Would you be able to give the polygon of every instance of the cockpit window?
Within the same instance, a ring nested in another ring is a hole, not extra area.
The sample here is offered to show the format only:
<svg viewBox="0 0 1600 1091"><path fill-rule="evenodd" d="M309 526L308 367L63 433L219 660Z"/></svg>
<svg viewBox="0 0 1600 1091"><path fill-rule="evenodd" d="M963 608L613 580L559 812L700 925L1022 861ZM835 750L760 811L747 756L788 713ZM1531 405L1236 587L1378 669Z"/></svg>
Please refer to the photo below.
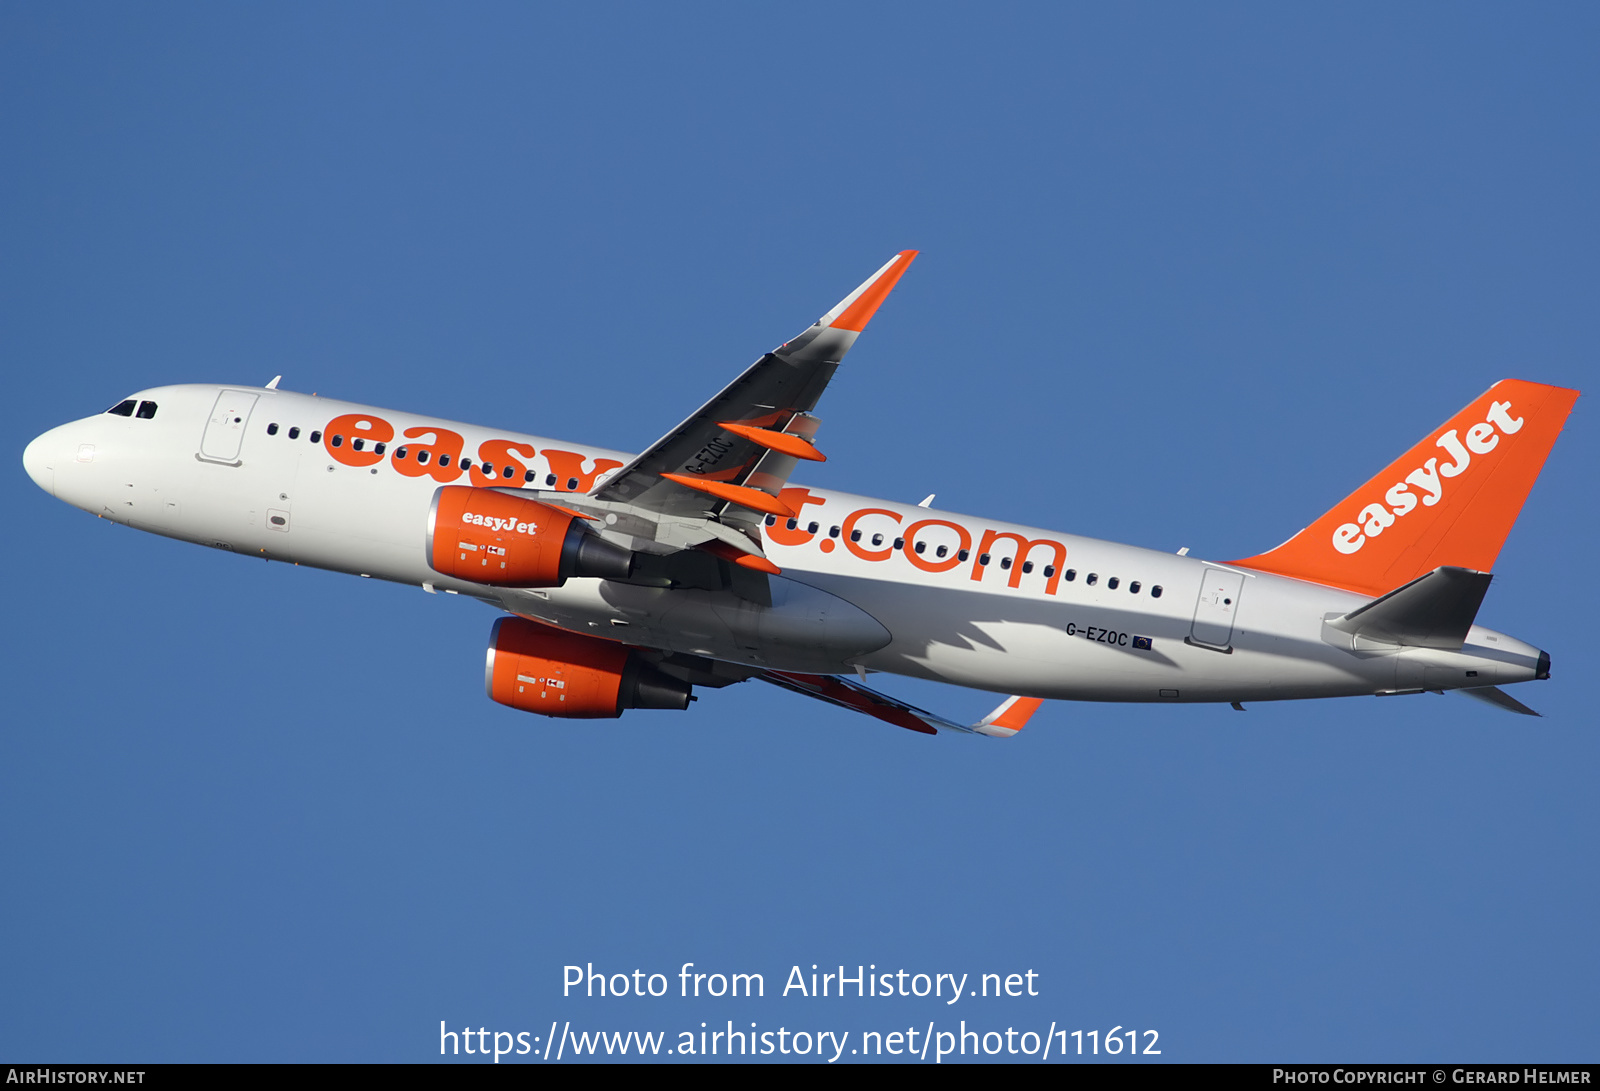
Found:
<svg viewBox="0 0 1600 1091"><path fill-rule="evenodd" d="M134 411L136 404L135 399L128 399L105 411L111 415L117 415L127 417L131 417Z"/></svg>
<svg viewBox="0 0 1600 1091"><path fill-rule="evenodd" d="M154 419L158 407L156 402L146 400L140 402L136 415L140 419Z"/></svg>

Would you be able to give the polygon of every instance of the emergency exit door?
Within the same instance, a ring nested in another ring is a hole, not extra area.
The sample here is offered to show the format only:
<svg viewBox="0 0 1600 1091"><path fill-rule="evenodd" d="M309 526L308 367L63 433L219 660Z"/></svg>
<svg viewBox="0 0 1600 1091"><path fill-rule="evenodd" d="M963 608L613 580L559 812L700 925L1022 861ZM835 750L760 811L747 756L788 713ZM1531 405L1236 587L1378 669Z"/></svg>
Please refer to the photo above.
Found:
<svg viewBox="0 0 1600 1091"><path fill-rule="evenodd" d="M1232 636L1245 577L1239 573L1227 570L1208 568L1204 573L1191 628L1191 639L1196 643L1222 648L1229 646Z"/></svg>

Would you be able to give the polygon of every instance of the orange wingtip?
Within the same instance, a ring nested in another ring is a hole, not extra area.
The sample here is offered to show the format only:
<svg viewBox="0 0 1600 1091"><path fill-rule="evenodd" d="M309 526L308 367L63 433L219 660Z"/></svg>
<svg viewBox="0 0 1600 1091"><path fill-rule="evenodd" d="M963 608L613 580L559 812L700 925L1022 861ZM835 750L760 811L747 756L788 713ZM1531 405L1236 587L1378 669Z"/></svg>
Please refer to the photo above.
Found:
<svg viewBox="0 0 1600 1091"><path fill-rule="evenodd" d="M1013 696L976 726L978 732L999 737L1013 736L1024 727L1032 716L1042 705L1042 699Z"/></svg>
<svg viewBox="0 0 1600 1091"><path fill-rule="evenodd" d="M772 575L782 575L782 570L771 561L763 557L743 552L730 544L719 540L714 540L702 544L699 548L729 562L751 570L763 572Z"/></svg>
<svg viewBox="0 0 1600 1091"><path fill-rule="evenodd" d="M857 332L862 331L919 252L914 249L901 252L882 269L860 290L860 294L829 324L832 328Z"/></svg>
<svg viewBox="0 0 1600 1091"><path fill-rule="evenodd" d="M757 511L783 518L796 518L796 512L773 496L758 489L708 480L688 475L662 472L661 477L684 486Z"/></svg>
<svg viewBox="0 0 1600 1091"><path fill-rule="evenodd" d="M826 461L826 457L809 442L798 436L769 429L728 422L719 422L718 427L764 447L797 458L812 461Z"/></svg>

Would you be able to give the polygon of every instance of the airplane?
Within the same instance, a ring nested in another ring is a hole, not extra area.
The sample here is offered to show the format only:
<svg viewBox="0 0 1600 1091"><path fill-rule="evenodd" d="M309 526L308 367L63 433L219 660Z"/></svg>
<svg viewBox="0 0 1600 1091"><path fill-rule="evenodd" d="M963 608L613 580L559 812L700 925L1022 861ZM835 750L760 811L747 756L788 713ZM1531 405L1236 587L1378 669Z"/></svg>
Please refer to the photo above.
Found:
<svg viewBox="0 0 1600 1091"><path fill-rule="evenodd" d="M901 251L800 335L765 354L694 413L637 455L281 390L278 376L265 386L184 384L141 390L99 414L50 429L27 445L22 462L35 483L60 500L123 525L210 547L473 597L503 612L490 628L484 686L494 702L557 719L613 718L630 709L687 710L695 691L756 679L921 733L1014 737L1046 699L1166 703L1255 701L1459 691L1513 712L1538 715L1500 686L1550 677L1548 652L1475 623L1497 555L1579 393L1519 379L1500 381L1280 547L1223 563L934 509L790 483L801 463L821 461L814 410L835 371L918 253ZM1009 695L980 722L964 725L867 687L868 672L895 673Z"/></svg>

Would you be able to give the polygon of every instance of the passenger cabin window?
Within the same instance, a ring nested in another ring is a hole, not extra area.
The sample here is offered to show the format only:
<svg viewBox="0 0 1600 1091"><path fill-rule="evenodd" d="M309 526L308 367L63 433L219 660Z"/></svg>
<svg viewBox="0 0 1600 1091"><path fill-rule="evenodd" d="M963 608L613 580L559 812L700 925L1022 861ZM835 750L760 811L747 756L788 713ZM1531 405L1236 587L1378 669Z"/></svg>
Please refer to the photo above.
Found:
<svg viewBox="0 0 1600 1091"><path fill-rule="evenodd" d="M768 514L764 521L766 526L771 527L776 525L776 516Z"/></svg>
<svg viewBox="0 0 1600 1091"><path fill-rule="evenodd" d="M851 531L850 540L853 542L860 542L863 533L858 529L856 529Z"/></svg>
<svg viewBox="0 0 1600 1091"><path fill-rule="evenodd" d="M1012 566L1013 560L1009 557L1005 557L1001 559L1001 565L1002 569L1008 569Z"/></svg>
<svg viewBox="0 0 1600 1091"><path fill-rule="evenodd" d="M525 471L524 479L524 483L533 483L537 477L536 472L532 470Z"/></svg>
<svg viewBox="0 0 1600 1091"><path fill-rule="evenodd" d="M117 415L125 417L131 417L137 404L135 399L128 399L119 403L105 412L111 415Z"/></svg>
<svg viewBox="0 0 1600 1091"><path fill-rule="evenodd" d="M385 453L386 447L385 443L380 442L375 444L374 448L374 452L381 457Z"/></svg>
<svg viewBox="0 0 1600 1091"><path fill-rule="evenodd" d="M1098 575L1095 573L1091 573L1086 576L1086 585L1092 586L1096 584L1098 580Z"/></svg>
<svg viewBox="0 0 1600 1091"><path fill-rule="evenodd" d="M394 457L398 460L403 460L407 457L408 451L407 447L402 446L396 450Z"/></svg>
<svg viewBox="0 0 1600 1091"><path fill-rule="evenodd" d="M463 457L460 461L460 467L462 471L467 471L471 469L472 463L470 458ZM441 465L447 464L441 457Z"/></svg>
<svg viewBox="0 0 1600 1091"><path fill-rule="evenodd" d="M1151 598L1161 598L1163 588L1159 585L1154 585L1151 590Z"/></svg>
<svg viewBox="0 0 1600 1091"><path fill-rule="evenodd" d="M1074 582L1077 574L1075 569L1068 568L1064 574L1064 579L1068 582ZM1047 566L1045 573L1048 577L1051 573L1050 569L1054 566Z"/></svg>
<svg viewBox="0 0 1600 1091"><path fill-rule="evenodd" d="M352 448L357 451L361 451L364 450L365 444L365 439L358 437L352 440Z"/></svg>
<svg viewBox="0 0 1600 1091"><path fill-rule="evenodd" d="M1042 573L1047 579L1053 577L1055 573L1055 569L1053 565L1046 565ZM1065 577L1070 581L1073 577L1073 571L1069 569Z"/></svg>
<svg viewBox="0 0 1600 1091"><path fill-rule="evenodd" d="M567 491L574 491L578 489L579 481L577 477L572 477L567 480Z"/></svg>
<svg viewBox="0 0 1600 1091"><path fill-rule="evenodd" d="M1032 561L1024 561L1022 565L1022 569L1024 573L1032 573L1034 565Z"/></svg>
<svg viewBox="0 0 1600 1091"><path fill-rule="evenodd" d="M269 436L276 435L279 429L278 423L270 423L267 427L266 432Z"/></svg>
<svg viewBox="0 0 1600 1091"><path fill-rule="evenodd" d="M830 538L837 538L840 536L841 530L840 526L835 525L830 527L829 534Z"/></svg>
<svg viewBox="0 0 1600 1091"><path fill-rule="evenodd" d="M448 454L440 454L438 460L438 465L442 467L446 467L450 464L451 456Z"/></svg>
<svg viewBox="0 0 1600 1091"><path fill-rule="evenodd" d="M797 529L798 523L797 519L791 518L786 521L786 530L793 531Z"/></svg>
<svg viewBox="0 0 1600 1091"><path fill-rule="evenodd" d="M1141 584L1139 581L1132 581L1129 586L1129 590L1131 594L1137 594L1140 592Z"/></svg>
<svg viewBox="0 0 1600 1091"><path fill-rule="evenodd" d="M942 558L946 556L948 552L948 546L941 544L936 549L935 554L937 558Z"/></svg>
<svg viewBox="0 0 1600 1091"><path fill-rule="evenodd" d="M429 453L426 449L417 451L416 460L419 465L425 465L429 459Z"/></svg>
<svg viewBox="0 0 1600 1091"><path fill-rule="evenodd" d="M893 550L903 550L904 546L904 539L898 537L893 540Z"/></svg>
<svg viewBox="0 0 1600 1091"><path fill-rule="evenodd" d="M555 487L558 478L552 473L547 475L546 480L546 487Z"/></svg>
<svg viewBox="0 0 1600 1091"><path fill-rule="evenodd" d="M343 442L343 436L335 433L330 440L330 445L335 448L342 446Z"/></svg>
<svg viewBox="0 0 1600 1091"><path fill-rule="evenodd" d="M814 521L808 524L808 533L815 535L819 530L819 524Z"/></svg>
<svg viewBox="0 0 1600 1091"><path fill-rule="evenodd" d="M959 549L957 555L959 561L966 561L969 556L969 550L965 549Z"/></svg>
<svg viewBox="0 0 1600 1091"><path fill-rule="evenodd" d="M309 441L313 444L321 443L322 435L321 430L313 430L309 436Z"/></svg>
<svg viewBox="0 0 1600 1091"><path fill-rule="evenodd" d="M876 533L872 536L871 543L874 547L881 546L883 541L883 535L880 533Z"/></svg>
<svg viewBox="0 0 1600 1091"><path fill-rule="evenodd" d="M991 557L989 553L980 554L978 562L980 566L987 566L990 562Z"/></svg>
<svg viewBox="0 0 1600 1091"><path fill-rule="evenodd" d="M914 548L916 553L921 554L925 552L926 547L926 543L920 541L915 543Z"/></svg>
<svg viewBox="0 0 1600 1091"><path fill-rule="evenodd" d="M135 414L138 419L154 419L158 408L157 403L150 401L141 401Z"/></svg>
<svg viewBox="0 0 1600 1091"><path fill-rule="evenodd" d="M514 478L515 474L515 467L508 465L503 468L502 475L503 478L508 480Z"/></svg>
<svg viewBox="0 0 1600 1091"><path fill-rule="evenodd" d="M287 433L289 439L294 440L299 438L301 429L297 426L292 426Z"/></svg>
<svg viewBox="0 0 1600 1091"><path fill-rule="evenodd" d="M1120 582L1118 577L1113 576L1108 579L1108 589L1114 590L1118 588Z"/></svg>

